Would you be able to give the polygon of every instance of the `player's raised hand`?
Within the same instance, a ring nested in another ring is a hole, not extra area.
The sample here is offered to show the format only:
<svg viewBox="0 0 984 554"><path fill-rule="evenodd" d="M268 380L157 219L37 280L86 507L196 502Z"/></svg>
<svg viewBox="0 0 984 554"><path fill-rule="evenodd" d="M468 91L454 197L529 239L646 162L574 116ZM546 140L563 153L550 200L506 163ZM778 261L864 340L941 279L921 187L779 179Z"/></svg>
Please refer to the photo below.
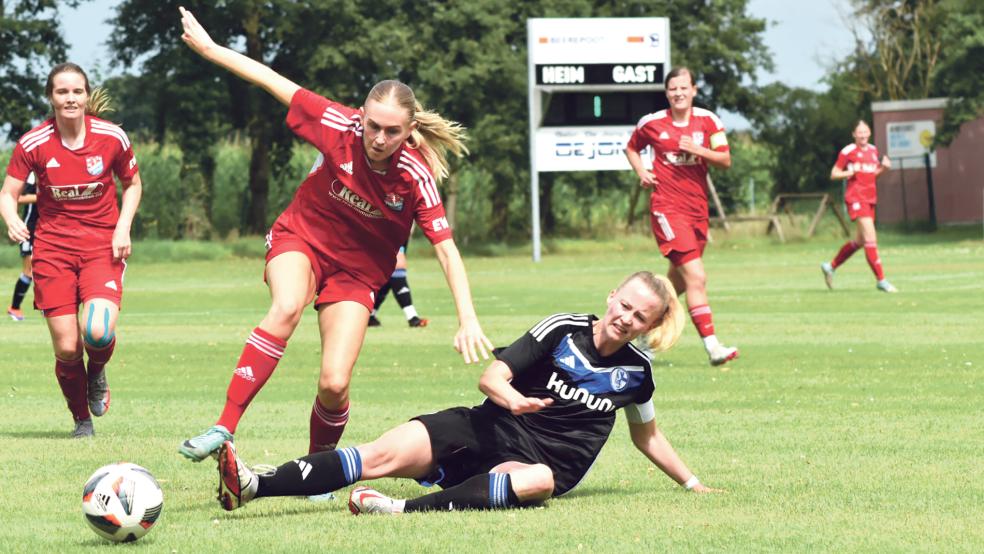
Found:
<svg viewBox="0 0 984 554"><path fill-rule="evenodd" d="M19 217L15 217L7 226L8 236L11 241L15 243L19 243L30 239L30 232L24 222Z"/></svg>
<svg viewBox="0 0 984 554"><path fill-rule="evenodd" d="M193 50L202 56L216 45L209 35L193 15L192 13L183 7L179 7L183 29L182 40Z"/></svg>
<svg viewBox="0 0 984 554"><path fill-rule="evenodd" d="M884 168L889 169L891 168L891 161L889 157L884 155L881 161L881 164Z"/></svg>
<svg viewBox="0 0 984 554"><path fill-rule="evenodd" d="M522 397L522 396L510 402L509 409L513 415L519 415L527 413L531 413L539 411L553 404L553 399L549 398Z"/></svg>
<svg viewBox="0 0 984 554"><path fill-rule="evenodd" d="M489 360L489 354L494 348L491 342L484 334L477 320L471 320L473 321L463 322L455 336L454 341L454 348L463 355L465 363L480 362L479 353L482 359Z"/></svg>

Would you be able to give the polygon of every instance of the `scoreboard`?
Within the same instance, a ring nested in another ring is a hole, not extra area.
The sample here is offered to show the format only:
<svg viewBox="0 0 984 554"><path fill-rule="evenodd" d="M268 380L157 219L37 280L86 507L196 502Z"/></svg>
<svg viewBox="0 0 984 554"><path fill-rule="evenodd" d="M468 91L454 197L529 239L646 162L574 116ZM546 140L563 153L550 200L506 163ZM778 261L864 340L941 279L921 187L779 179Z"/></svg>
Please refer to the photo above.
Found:
<svg viewBox="0 0 984 554"><path fill-rule="evenodd" d="M670 68L669 20L665 18L536 18L527 20L528 58L528 89L534 260L539 260L539 172L586 171L631 171L623 151L639 119L644 115L667 107L663 84L664 76Z"/></svg>

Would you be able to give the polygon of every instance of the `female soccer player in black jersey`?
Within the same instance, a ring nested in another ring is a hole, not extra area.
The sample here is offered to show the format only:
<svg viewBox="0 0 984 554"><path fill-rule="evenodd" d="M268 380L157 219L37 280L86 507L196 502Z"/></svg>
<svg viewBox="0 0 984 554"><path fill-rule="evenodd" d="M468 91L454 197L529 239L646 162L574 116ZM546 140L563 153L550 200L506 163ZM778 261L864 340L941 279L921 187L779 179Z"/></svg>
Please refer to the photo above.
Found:
<svg viewBox="0 0 984 554"><path fill-rule="evenodd" d="M634 445L675 482L694 492L713 492L690 471L655 424L652 397L654 387L649 358L630 342L644 333L653 351L666 350L676 341L684 324L683 314L670 282L647 271L633 274L607 296L607 310L601 318L588 314L561 313L545 318L502 352L483 374L478 386L489 399L475 408L460 407L418 417L391 430L373 442L364 445L308 455L285 464L264 475L258 475L239 459L232 443L227 441L219 451L219 501L229 511L262 496L318 495L364 480L386 477L402 477L440 485L444 490L411 500L394 500L364 486L353 489L348 506L353 513L395 513L416 511L505 508L532 504L569 492L584 478L614 427L616 409L624 407Z"/></svg>

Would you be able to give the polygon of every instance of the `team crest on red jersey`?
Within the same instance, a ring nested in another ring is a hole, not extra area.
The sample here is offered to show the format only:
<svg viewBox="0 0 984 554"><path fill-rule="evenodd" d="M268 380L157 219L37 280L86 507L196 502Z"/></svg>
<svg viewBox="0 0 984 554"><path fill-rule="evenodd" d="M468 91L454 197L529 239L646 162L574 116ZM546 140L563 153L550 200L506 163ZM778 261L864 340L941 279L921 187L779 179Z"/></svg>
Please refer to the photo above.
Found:
<svg viewBox="0 0 984 554"><path fill-rule="evenodd" d="M384 201L385 205L393 210L398 212L402 211L404 204L404 199L399 195L395 193L389 193L385 195Z"/></svg>
<svg viewBox="0 0 984 554"><path fill-rule="evenodd" d="M695 144L701 146L703 145L704 139L704 133L702 132L695 132L693 133L692 134L692 138Z"/></svg>
<svg viewBox="0 0 984 554"><path fill-rule="evenodd" d="M101 175L104 171L104 166L102 156L91 156L86 158L86 168L88 173L93 176L97 176Z"/></svg>

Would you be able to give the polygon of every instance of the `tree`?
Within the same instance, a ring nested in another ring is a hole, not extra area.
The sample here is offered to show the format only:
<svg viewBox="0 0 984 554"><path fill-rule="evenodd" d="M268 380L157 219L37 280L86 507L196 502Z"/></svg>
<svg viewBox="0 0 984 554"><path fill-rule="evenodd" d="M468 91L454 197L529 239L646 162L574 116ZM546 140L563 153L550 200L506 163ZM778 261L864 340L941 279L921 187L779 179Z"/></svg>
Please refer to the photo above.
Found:
<svg viewBox="0 0 984 554"><path fill-rule="evenodd" d="M47 104L43 96L43 87L49 67L65 61L65 44L57 19L58 2L54 0L17 0L6 3L0 0L0 68L0 130L7 124L6 135L10 140L15 140L32 127L32 121L47 110ZM67 0L60 4L69 7L77 7L81 0Z"/></svg>
<svg viewBox="0 0 984 554"><path fill-rule="evenodd" d="M942 127L936 138L938 144L947 145L955 138L962 124L984 115L984 49L984 3L972 0L965 0L955 3L943 31L943 39L946 45L944 58L934 76L934 84L939 93L950 98L945 113Z"/></svg>

